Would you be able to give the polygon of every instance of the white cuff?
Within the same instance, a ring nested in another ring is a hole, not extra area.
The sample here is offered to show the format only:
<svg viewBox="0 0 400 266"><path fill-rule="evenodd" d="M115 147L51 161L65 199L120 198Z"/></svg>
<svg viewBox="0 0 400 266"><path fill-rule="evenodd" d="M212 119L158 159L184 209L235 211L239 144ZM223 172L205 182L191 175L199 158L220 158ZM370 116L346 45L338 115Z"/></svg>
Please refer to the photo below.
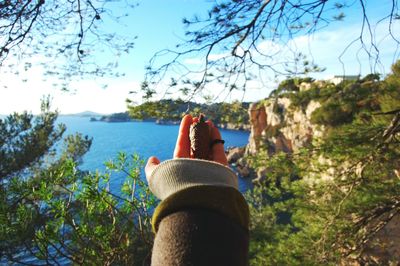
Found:
<svg viewBox="0 0 400 266"><path fill-rule="evenodd" d="M238 179L236 174L227 166L214 162L206 160L182 158L168 160L159 164L152 173L149 179L150 180L149 185L150 189L156 197L162 200L175 193L186 188L196 186L219 186L232 187L238 189Z"/></svg>

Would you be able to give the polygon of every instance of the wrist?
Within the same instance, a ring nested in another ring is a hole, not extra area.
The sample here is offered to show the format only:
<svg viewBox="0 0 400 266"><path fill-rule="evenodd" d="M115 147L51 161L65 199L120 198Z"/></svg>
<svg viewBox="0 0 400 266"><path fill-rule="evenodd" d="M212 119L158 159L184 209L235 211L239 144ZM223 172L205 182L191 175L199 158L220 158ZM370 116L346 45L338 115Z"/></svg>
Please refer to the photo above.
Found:
<svg viewBox="0 0 400 266"><path fill-rule="evenodd" d="M238 187L238 182L237 175L228 167L219 163L206 160L183 158L179 158L177 159L167 160L157 166L152 173L149 179L149 186L154 195L162 200L184 189L197 186L216 186L231 187L237 189Z"/></svg>

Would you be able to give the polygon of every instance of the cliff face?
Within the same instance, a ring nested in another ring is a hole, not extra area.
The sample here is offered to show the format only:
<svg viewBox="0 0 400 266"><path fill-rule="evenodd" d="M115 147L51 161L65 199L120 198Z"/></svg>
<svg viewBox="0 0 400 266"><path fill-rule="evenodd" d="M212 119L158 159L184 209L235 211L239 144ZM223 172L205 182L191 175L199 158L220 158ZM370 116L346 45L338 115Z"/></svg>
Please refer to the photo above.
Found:
<svg viewBox="0 0 400 266"><path fill-rule="evenodd" d="M250 126L250 132L249 143L244 149L240 148L231 149L227 151L228 162L234 165L242 177L247 177L256 178L255 181L259 181L264 178L267 170L262 168L255 171L248 166L245 155L254 155L261 151L267 149L268 153L271 154L282 151L288 153L295 152L323 135L324 127L315 125L310 122L312 112L321 106L319 102L314 101L310 101L305 109L291 107L291 99L282 97L282 98L263 100L265 101L250 104L248 111Z"/></svg>
<svg viewBox="0 0 400 266"><path fill-rule="evenodd" d="M247 149L247 154L256 154L262 148L268 148L268 153L273 153L281 151L288 152L296 152L300 148L308 144L313 140L322 136L324 129L323 127L314 125L310 122L311 113L320 106L320 102L311 101L303 111L301 108L291 108L291 101L287 98L278 98L276 99L269 99L259 103L255 103L251 104L248 111L251 125L251 132Z"/></svg>

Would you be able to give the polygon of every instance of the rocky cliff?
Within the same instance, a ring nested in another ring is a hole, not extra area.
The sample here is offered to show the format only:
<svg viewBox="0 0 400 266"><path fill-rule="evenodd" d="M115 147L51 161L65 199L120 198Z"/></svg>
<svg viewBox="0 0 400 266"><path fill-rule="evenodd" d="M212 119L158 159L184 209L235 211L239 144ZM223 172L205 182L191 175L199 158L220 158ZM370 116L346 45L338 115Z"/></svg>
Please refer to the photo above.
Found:
<svg viewBox="0 0 400 266"><path fill-rule="evenodd" d="M300 108L292 108L290 99L286 98L278 98L274 99L268 99L258 103L251 104L248 111L251 125L251 132L248 145L246 150L247 154L256 154L261 148L265 149L267 146L269 154L281 151L288 152L296 152L300 148L312 142L312 140L321 137L324 131L322 126L313 125L310 121L311 113L320 106L320 102L311 101L304 110Z"/></svg>
<svg viewBox="0 0 400 266"><path fill-rule="evenodd" d="M314 125L310 121L311 113L320 106L320 102L312 101L304 109L293 107L289 98L283 97L281 98L271 98L251 104L248 109L250 125L250 131L249 144L244 148L239 148L228 150L228 161L235 164L237 170L242 177L250 177L256 180L262 179L265 174L265 170L254 171L247 165L246 160L242 157L245 155L254 155L263 150L267 150L270 155L281 151L289 153L296 152L299 148L303 147L322 136L324 131L323 126Z"/></svg>
<svg viewBox="0 0 400 266"><path fill-rule="evenodd" d="M228 158L230 162L234 163L237 169L242 176L249 176L260 179L266 174L266 169L257 172L253 171L246 165L245 155L254 155L261 151L266 151L271 154L281 151L288 153L297 152L300 148L312 143L323 137L325 130L324 126L318 125L311 123L311 115L315 110L321 106L320 102L311 100L306 106L300 107L292 107L290 98L283 97L279 98L271 98L250 105L248 110L251 129L248 145L244 148L240 148L232 149L228 154ZM388 223L379 230L369 241L360 257L372 263L381 264L399 263L400 253L400 214L392 214ZM346 259L341 263L344 265L360 265L357 261L353 261ZM321 158L327 161L330 159Z"/></svg>

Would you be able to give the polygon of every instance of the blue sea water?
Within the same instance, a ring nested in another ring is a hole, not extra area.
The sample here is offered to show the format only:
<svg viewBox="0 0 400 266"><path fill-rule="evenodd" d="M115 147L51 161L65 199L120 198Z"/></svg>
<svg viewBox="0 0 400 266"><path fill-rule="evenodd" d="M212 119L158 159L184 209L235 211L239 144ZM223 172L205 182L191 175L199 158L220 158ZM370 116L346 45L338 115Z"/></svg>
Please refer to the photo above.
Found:
<svg viewBox="0 0 400 266"><path fill-rule="evenodd" d="M73 134L78 132L93 138L92 145L88 153L84 156L81 168L84 170L95 171L96 169L105 170L104 162L115 158L120 150L128 154L132 154L136 153L145 159L151 156L156 156L162 161L172 158L174 148L179 127L178 125L159 125L152 122L126 122L118 123L96 122L90 122L89 117L64 116L60 116L57 122L66 124L67 130L66 134ZM249 132L226 130L221 130L222 137L226 142L224 147L235 146L243 146L247 144L249 136ZM251 187L251 181L247 179L239 178L239 188L242 193ZM119 191L119 187L123 181L121 177L121 180L112 180L110 183L110 190Z"/></svg>

